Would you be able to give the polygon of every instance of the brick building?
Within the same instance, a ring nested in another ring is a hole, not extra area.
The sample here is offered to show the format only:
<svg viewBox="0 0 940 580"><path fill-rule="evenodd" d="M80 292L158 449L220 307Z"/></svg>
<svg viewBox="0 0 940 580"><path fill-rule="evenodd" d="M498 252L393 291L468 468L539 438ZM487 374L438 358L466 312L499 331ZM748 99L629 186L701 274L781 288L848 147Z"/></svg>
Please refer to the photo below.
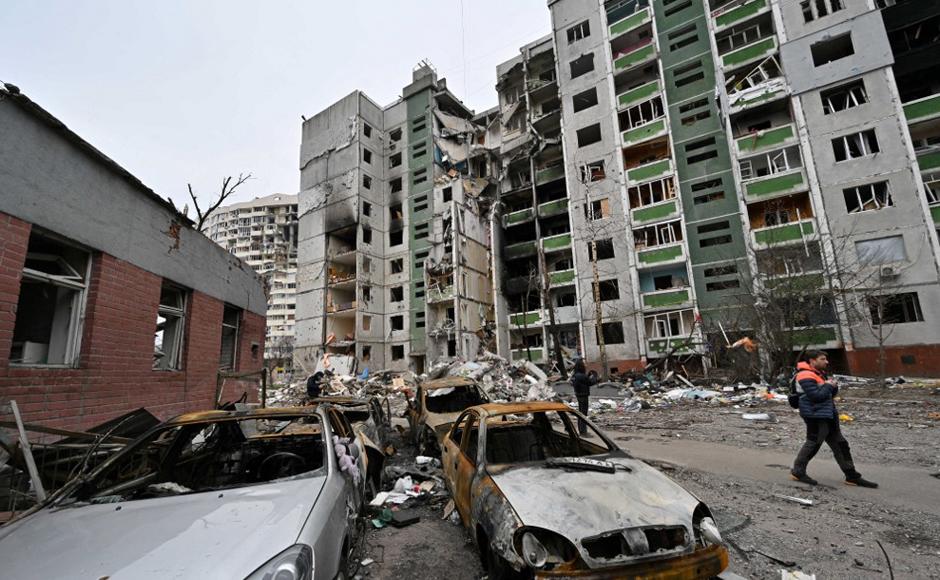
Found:
<svg viewBox="0 0 940 580"><path fill-rule="evenodd" d="M0 141L0 402L16 399L26 421L68 428L87 427L142 406L163 419L185 411L213 408L219 370L242 372L259 371L263 363L266 300L261 280L244 262L212 243L170 204L9 84L0 88L0 123L5 136Z"/></svg>

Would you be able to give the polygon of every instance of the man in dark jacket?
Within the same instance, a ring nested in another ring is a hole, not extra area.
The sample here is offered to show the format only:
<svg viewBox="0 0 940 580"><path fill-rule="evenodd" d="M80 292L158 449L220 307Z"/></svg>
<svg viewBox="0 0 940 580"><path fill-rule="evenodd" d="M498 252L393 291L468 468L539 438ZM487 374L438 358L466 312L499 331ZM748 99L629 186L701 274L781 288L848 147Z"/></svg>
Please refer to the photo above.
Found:
<svg viewBox="0 0 940 580"><path fill-rule="evenodd" d="M579 410L584 416L588 416L589 408L590 387L594 383L587 373L583 360L578 359L575 363L570 381L573 387L578 403ZM583 435L587 433L587 425L583 420L579 419L579 432Z"/></svg>
<svg viewBox="0 0 940 580"><path fill-rule="evenodd" d="M864 479L855 469L848 442L841 433L838 413L833 400L838 393L838 387L827 381L825 371L828 366L828 359L826 353L819 351L808 351L797 367L796 381L800 395L799 402L799 412L807 427L806 440L798 454L791 471L791 477L795 480L815 486L817 481L806 474L808 464L819 450L824 442L829 445L838 464L844 473L846 484L872 488L877 488L878 484Z"/></svg>

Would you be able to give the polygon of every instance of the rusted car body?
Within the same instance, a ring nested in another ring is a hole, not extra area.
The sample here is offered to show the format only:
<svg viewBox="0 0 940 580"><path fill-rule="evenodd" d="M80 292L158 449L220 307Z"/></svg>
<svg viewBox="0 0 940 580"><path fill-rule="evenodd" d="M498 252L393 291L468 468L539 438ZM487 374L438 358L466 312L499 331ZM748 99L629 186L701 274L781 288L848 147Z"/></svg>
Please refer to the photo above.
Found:
<svg viewBox="0 0 940 580"><path fill-rule="evenodd" d="M579 436L576 419L585 417L560 402L485 404L465 410L455 422L443 442L442 456L445 478L462 521L476 541L491 578L536 577L693 579L714 577L727 567L728 557L711 514L706 505L657 470L627 454L588 421L590 436Z"/></svg>
<svg viewBox="0 0 940 580"><path fill-rule="evenodd" d="M0 529L0 576L7 578L111 579L219 578L325 580L348 576L350 557L364 530L359 517L363 503L362 454L350 423L330 404L304 407L189 413L159 424L94 469L80 475L58 491L32 513Z"/></svg>
<svg viewBox="0 0 940 580"><path fill-rule="evenodd" d="M472 406L486 403L490 400L473 380L462 377L448 377L424 382L419 385L414 399L408 401L407 417L413 439L421 455L439 455L443 438L462 411Z"/></svg>
<svg viewBox="0 0 940 580"><path fill-rule="evenodd" d="M327 396L312 400L316 404L329 404L345 416L356 433L366 452L366 466L367 472L366 485L370 496L374 496L377 491L381 489L381 479L385 461L387 457L386 449L389 443L391 430L391 415L388 399L384 397L375 397L361 398L346 396Z"/></svg>

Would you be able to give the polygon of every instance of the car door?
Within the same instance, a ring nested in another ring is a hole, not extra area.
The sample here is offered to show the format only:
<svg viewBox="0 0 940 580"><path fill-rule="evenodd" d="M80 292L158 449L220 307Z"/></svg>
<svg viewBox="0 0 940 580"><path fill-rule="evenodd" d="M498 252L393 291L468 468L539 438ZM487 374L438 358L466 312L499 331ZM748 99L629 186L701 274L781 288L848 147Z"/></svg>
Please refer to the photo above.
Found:
<svg viewBox="0 0 940 580"><path fill-rule="evenodd" d="M471 458L469 454L474 454L476 447L476 427L478 420L476 413L472 411L466 411L458 419L449 435L445 439L442 453L446 478L451 484L451 493L457 509L464 523L468 525L470 513L470 491L476 468L476 457Z"/></svg>
<svg viewBox="0 0 940 580"><path fill-rule="evenodd" d="M367 455L365 451L365 447L360 437L353 429L347 418L337 410L332 407L329 411L329 416L333 433L341 438L348 438L347 453L354 457L356 465L359 470L360 474L358 485L354 484L353 489L355 490L354 501L357 508L361 505L365 490L365 479L367 472Z"/></svg>

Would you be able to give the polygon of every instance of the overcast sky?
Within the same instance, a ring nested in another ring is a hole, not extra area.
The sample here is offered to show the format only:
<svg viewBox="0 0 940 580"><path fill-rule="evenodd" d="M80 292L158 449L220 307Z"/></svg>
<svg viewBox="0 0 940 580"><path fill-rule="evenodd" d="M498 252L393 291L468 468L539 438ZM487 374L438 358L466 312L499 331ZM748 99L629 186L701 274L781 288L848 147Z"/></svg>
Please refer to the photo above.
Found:
<svg viewBox="0 0 940 580"><path fill-rule="evenodd" d="M301 122L358 87L383 106L394 101L409 81L413 66L422 59L429 59L454 93L477 112L495 105L495 65L517 55L519 47L551 31L547 0L325 0L258 2L239 0L82 1L0 0L0 81L17 84L22 91L161 195L172 197L179 207L188 201L187 181L207 199L225 175L251 171L255 178L244 186L236 201L277 192L296 193L299 182L298 157Z"/></svg>

